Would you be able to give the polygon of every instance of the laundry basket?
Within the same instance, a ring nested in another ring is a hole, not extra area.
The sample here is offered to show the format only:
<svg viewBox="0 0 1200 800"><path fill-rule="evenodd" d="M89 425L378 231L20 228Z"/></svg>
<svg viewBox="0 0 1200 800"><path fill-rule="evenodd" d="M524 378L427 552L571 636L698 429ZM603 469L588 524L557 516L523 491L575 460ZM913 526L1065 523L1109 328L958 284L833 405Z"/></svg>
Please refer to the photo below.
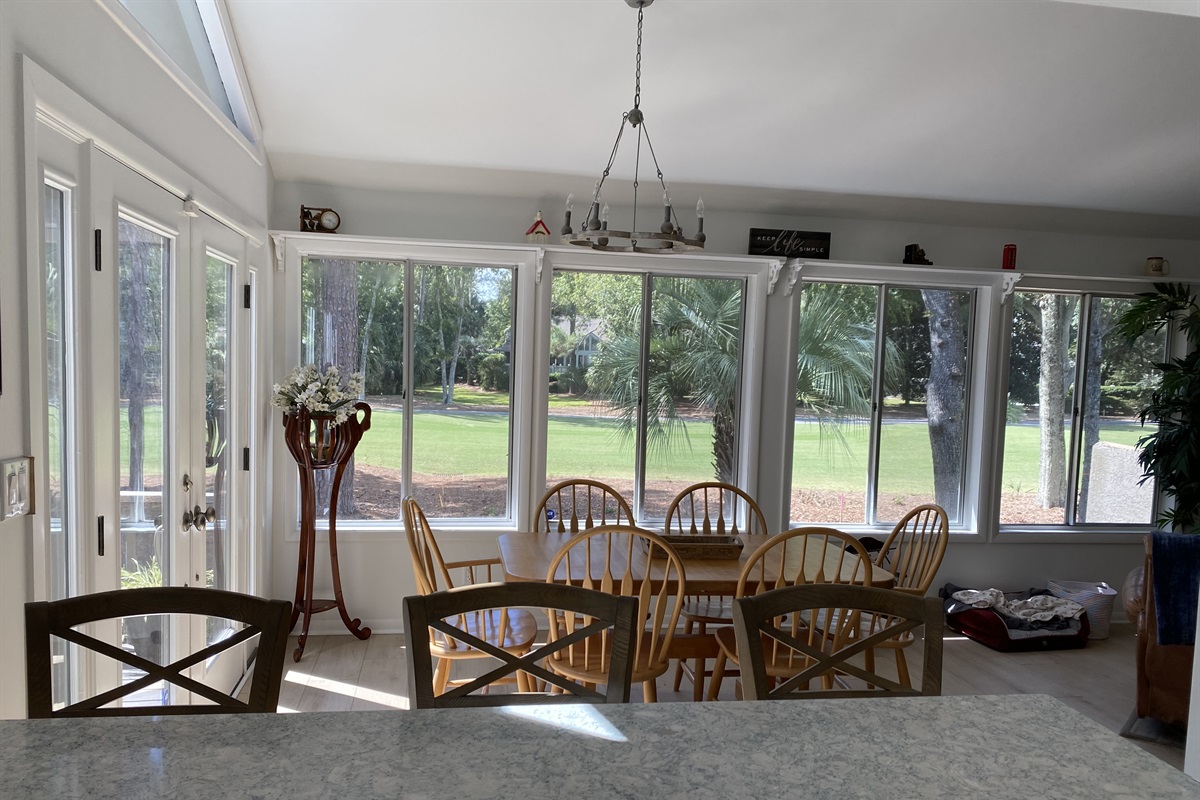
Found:
<svg viewBox="0 0 1200 800"><path fill-rule="evenodd" d="M1048 582L1047 587L1054 596L1079 603L1086 609L1091 631L1089 639L1103 639L1108 637L1112 610L1118 592L1104 582L1091 582L1060 580Z"/></svg>

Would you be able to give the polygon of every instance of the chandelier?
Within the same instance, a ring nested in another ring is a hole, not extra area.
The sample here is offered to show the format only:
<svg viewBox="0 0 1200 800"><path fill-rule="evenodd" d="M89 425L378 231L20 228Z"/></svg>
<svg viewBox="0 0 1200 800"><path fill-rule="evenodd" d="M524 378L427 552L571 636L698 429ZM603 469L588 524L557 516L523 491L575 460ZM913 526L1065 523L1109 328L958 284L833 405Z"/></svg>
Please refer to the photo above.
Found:
<svg viewBox="0 0 1200 800"><path fill-rule="evenodd" d="M643 11L654 0L626 0L627 5L638 9L634 104L630 111L623 113L622 121L606 166L594 187L587 216L578 232L572 230L573 194L567 196L565 220L561 233L563 243L581 246L603 251L651 253L675 253L704 248L704 200L699 199L696 206L697 232L694 238L686 238L674 212L670 193L652 146L640 105L641 59ZM600 193L615 161L627 123L637 134L634 169L632 217L629 231L609 228L609 206ZM643 140L653 162L657 177L663 191L663 218L657 231L637 231L639 176Z"/></svg>

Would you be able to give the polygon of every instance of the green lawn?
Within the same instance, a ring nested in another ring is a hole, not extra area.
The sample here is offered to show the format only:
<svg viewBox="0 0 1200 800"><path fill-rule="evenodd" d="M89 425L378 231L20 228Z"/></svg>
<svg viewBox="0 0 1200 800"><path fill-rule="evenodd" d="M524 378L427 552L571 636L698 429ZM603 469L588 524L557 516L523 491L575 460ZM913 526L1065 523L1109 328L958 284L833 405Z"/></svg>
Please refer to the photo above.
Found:
<svg viewBox="0 0 1200 800"><path fill-rule="evenodd" d="M428 474L499 476L507 472L509 446L507 413L420 410L414 413L414 470ZM554 416L553 405L547 431L549 475L632 476L634 463L631 441L621 436L615 421L591 416ZM860 493L865 485L868 429L865 425L842 426L843 445L813 422L797 422L795 429L792 474L793 487ZM926 425L917 422L886 425L882 428L879 491L899 494L932 491L932 461ZM686 425L687 437L672 454L652 453L648 465L649 480L699 480L712 474L711 424L691 421ZM1037 487L1039 463L1039 429L1031 424L1006 426L1003 486L1008 491L1031 491ZM401 465L402 412L383 408L372 411L372 426L355 453L361 464L399 470ZM161 408L151 406L145 411L147 473L157 474L162 452ZM1101 425L1101 440L1133 446L1150 430L1136 425ZM499 394L463 390L456 388L456 402L471 397L474 405L495 405ZM122 441L128 441L128 422L121 416ZM122 473L128 473L128 451L121 454Z"/></svg>

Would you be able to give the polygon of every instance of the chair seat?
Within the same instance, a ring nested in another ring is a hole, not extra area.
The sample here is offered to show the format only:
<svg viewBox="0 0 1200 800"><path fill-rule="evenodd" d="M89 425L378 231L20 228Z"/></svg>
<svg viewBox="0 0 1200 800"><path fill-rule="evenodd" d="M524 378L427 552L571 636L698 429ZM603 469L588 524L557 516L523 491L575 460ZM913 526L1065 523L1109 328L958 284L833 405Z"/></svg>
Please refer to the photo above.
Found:
<svg viewBox="0 0 1200 800"><path fill-rule="evenodd" d="M708 624L732 624L732 598L724 595L695 595L686 597L681 607L681 616L686 620Z"/></svg>
<svg viewBox="0 0 1200 800"><path fill-rule="evenodd" d="M537 633L537 620L530 612L519 609L507 609L507 622L501 639L502 609L485 610L464 615L466 624L461 626L467 633L504 650L518 654L526 652L531 648ZM485 653L456 641L447 643L440 640L432 642L430 648L432 654L438 658L456 659L486 657Z"/></svg>
<svg viewBox="0 0 1200 800"><path fill-rule="evenodd" d="M792 677L807 668L811 662L801 654L788 650L792 657L788 662L778 663L768 658L766 662L766 673L769 677L780 678ZM718 644L728 659L733 663L738 664L735 631L733 627L718 628L714 635ZM770 653L775 640L765 635L761 635L764 653Z"/></svg>
<svg viewBox="0 0 1200 800"><path fill-rule="evenodd" d="M548 658L545 663L548 669L576 681L588 683L601 683L605 681L608 669L603 660L606 654L602 651L588 653L587 659L576 658L574 664L568 664L564 659ZM639 683L654 679L666 672L670 661L664 659L661 663L647 663L646 656L652 649L648 643L657 633L645 630L642 634L643 645L637 648L638 653L634 663L631 683Z"/></svg>

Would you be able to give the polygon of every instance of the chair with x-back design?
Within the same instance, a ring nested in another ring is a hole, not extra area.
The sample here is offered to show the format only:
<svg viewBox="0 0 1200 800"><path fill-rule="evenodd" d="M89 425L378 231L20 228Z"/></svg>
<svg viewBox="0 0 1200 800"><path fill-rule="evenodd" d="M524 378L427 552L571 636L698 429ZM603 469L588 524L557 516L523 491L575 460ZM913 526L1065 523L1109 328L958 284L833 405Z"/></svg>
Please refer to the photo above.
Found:
<svg viewBox="0 0 1200 800"><path fill-rule="evenodd" d="M894 590L843 584L808 584L780 588L737 599L734 609L734 629L744 698L753 700L940 695L941 683L943 608L939 599L915 596ZM923 627L924 651L920 689L858 666L852 659L884 641L912 634ZM887 621L867 636L854 635L862 615ZM786 677L771 668L786 660L792 667ZM812 688L812 682L819 680L821 688Z"/></svg>
<svg viewBox="0 0 1200 800"><path fill-rule="evenodd" d="M865 549L855 538L832 528L816 527L802 527L782 532L772 537L750 555L742 569L735 592L735 598L751 596L782 587L809 584L837 583L865 585L871 583L873 568ZM708 691L708 700L717 699L727 663L739 664L740 660L733 628L723 627L717 630L716 637L720 649ZM771 647L767 656L766 673L773 678L790 678L807 667L803 654L785 648ZM792 619L798 630L804 620Z"/></svg>
<svg viewBox="0 0 1200 800"><path fill-rule="evenodd" d="M220 590L195 587L152 587L116 590L52 601L30 602L25 607L27 701L29 718L125 716L275 712L282 682L284 658L290 624L291 603ZM79 627L97 625L103 627L122 618L156 615L192 615L225 620L242 627L228 636L165 666L104 640L104 632L89 627L86 632ZM52 641L55 637L116 661L132 673L143 673L112 689L59 707L53 694ZM244 700L205 684L188 674L191 668L256 636L258 648L249 692ZM135 694L160 683L173 684L202 702L170 705L125 705Z"/></svg>
<svg viewBox="0 0 1200 800"><path fill-rule="evenodd" d="M416 708L487 706L556 702L623 703L629 700L638 617L636 599L568 585L532 582L483 584L404 598L405 630L411 643L406 649L409 667L409 699ZM549 619L566 620L570 628L538 648L519 656L478 638L460 625L461 621L492 610L516 607L545 609ZM459 641L500 663L481 676L439 693L432 662L439 655L427 645L436 639L420 634L424 629L436 633L438 637ZM608 654L604 692L546 669L541 663L568 647L592 640ZM537 679L547 691L531 691L514 694L477 694L503 678L523 673Z"/></svg>

